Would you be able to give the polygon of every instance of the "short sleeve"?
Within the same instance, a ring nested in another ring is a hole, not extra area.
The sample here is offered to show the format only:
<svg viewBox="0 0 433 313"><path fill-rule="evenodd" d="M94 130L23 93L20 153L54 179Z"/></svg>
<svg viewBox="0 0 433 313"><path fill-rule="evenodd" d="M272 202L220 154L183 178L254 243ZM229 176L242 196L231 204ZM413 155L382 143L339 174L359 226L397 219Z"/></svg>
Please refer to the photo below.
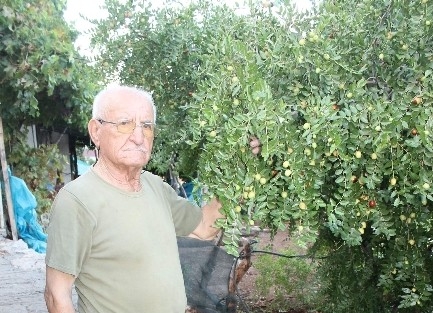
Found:
<svg viewBox="0 0 433 313"><path fill-rule="evenodd" d="M202 219L202 213L201 208L186 199L181 197L177 195L173 188L166 183L163 182L165 192L171 211L177 237L178 236L186 236L192 233Z"/></svg>
<svg viewBox="0 0 433 313"><path fill-rule="evenodd" d="M54 200L51 212L50 221L47 231L47 249L45 261L47 266L72 275L76 277L80 273L83 262L87 258L91 248L91 244L92 232L95 226L95 220L84 207L82 203L74 196L69 192L63 188L59 192Z"/></svg>

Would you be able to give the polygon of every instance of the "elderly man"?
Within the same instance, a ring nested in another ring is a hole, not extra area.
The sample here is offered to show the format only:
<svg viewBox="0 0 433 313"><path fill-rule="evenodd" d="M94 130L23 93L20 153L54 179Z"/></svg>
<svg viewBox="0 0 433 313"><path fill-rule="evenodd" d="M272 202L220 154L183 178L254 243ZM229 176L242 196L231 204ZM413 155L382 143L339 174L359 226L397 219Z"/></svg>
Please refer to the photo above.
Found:
<svg viewBox="0 0 433 313"><path fill-rule="evenodd" d="M216 219L223 217L219 210L221 206L217 200L212 200L201 209L193 205L185 199L178 197L174 190L157 176L142 170L150 160L154 137L156 111L151 95L144 91L133 87L113 85L106 88L96 96L93 106L92 118L88 124L88 131L99 153L99 159L91 169L80 177L64 186L59 192L53 204L47 242L45 299L50 313L74 313L71 293L74 284L78 295L78 309L80 313L138 313L142 312L161 313L184 313L186 306L186 298L177 246L176 236L191 236L202 239L212 239L219 231L213 226Z"/></svg>

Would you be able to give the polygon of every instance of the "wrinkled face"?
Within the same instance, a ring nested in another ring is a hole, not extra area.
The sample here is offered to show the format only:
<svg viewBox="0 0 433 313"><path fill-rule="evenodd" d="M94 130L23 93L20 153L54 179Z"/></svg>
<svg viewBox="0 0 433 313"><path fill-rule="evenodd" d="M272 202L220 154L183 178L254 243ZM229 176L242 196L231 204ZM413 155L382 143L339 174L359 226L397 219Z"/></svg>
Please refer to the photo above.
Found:
<svg viewBox="0 0 433 313"><path fill-rule="evenodd" d="M109 96L108 103L101 112L100 121L94 120L90 121L95 124L97 129L95 138L91 138L100 149L100 158L104 158L104 161L108 162L120 168L141 168L149 162L153 145L154 136L153 132L149 130L154 122L154 114L152 106L146 98L136 93L124 91ZM128 129L124 124L135 125L135 129Z"/></svg>

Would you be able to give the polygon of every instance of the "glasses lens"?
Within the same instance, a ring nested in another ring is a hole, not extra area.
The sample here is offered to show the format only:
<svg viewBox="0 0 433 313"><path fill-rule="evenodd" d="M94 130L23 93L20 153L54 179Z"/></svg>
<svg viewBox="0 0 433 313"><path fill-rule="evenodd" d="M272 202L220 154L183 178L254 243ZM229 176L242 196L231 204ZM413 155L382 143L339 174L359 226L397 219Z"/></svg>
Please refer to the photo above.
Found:
<svg viewBox="0 0 433 313"><path fill-rule="evenodd" d="M154 125L149 123L143 123L141 126L143 130L143 134L146 136L152 136L154 132Z"/></svg>
<svg viewBox="0 0 433 313"><path fill-rule="evenodd" d="M129 134L133 132L135 128L135 121L129 120L131 121L122 121L118 123L117 124L117 128L120 133Z"/></svg>

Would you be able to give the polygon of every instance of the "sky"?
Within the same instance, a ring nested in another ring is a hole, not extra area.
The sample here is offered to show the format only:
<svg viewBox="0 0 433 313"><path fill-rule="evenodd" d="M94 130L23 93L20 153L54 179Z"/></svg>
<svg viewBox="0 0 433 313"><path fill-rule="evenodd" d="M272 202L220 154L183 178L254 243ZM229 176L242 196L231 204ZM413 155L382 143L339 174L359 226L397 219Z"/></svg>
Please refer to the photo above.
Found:
<svg viewBox="0 0 433 313"><path fill-rule="evenodd" d="M76 29L82 33L85 32L91 28L91 24L86 21L80 17L80 14L88 18L93 19L104 18L104 11L100 8L103 4L105 0L67 0L67 8L64 14L66 21L74 24ZM79 51L85 55L89 55L91 53L88 49L90 42L89 38L85 35L80 35L76 42L76 46ZM311 7L311 3L310 0L291 0L294 1L298 8L302 10ZM159 0L155 0L156 4L160 2ZM234 0L226 0L231 2Z"/></svg>
<svg viewBox="0 0 433 313"><path fill-rule="evenodd" d="M65 19L68 21L84 21L80 17L80 13L88 17L92 18L96 18L100 17L103 11L100 8L104 1L105 0L67 0L67 9L65 13ZM311 3L310 0L293 0L299 9L303 9L311 7ZM88 25L84 25L84 27L88 27ZM154 1L157 2L161 2L158 0Z"/></svg>

